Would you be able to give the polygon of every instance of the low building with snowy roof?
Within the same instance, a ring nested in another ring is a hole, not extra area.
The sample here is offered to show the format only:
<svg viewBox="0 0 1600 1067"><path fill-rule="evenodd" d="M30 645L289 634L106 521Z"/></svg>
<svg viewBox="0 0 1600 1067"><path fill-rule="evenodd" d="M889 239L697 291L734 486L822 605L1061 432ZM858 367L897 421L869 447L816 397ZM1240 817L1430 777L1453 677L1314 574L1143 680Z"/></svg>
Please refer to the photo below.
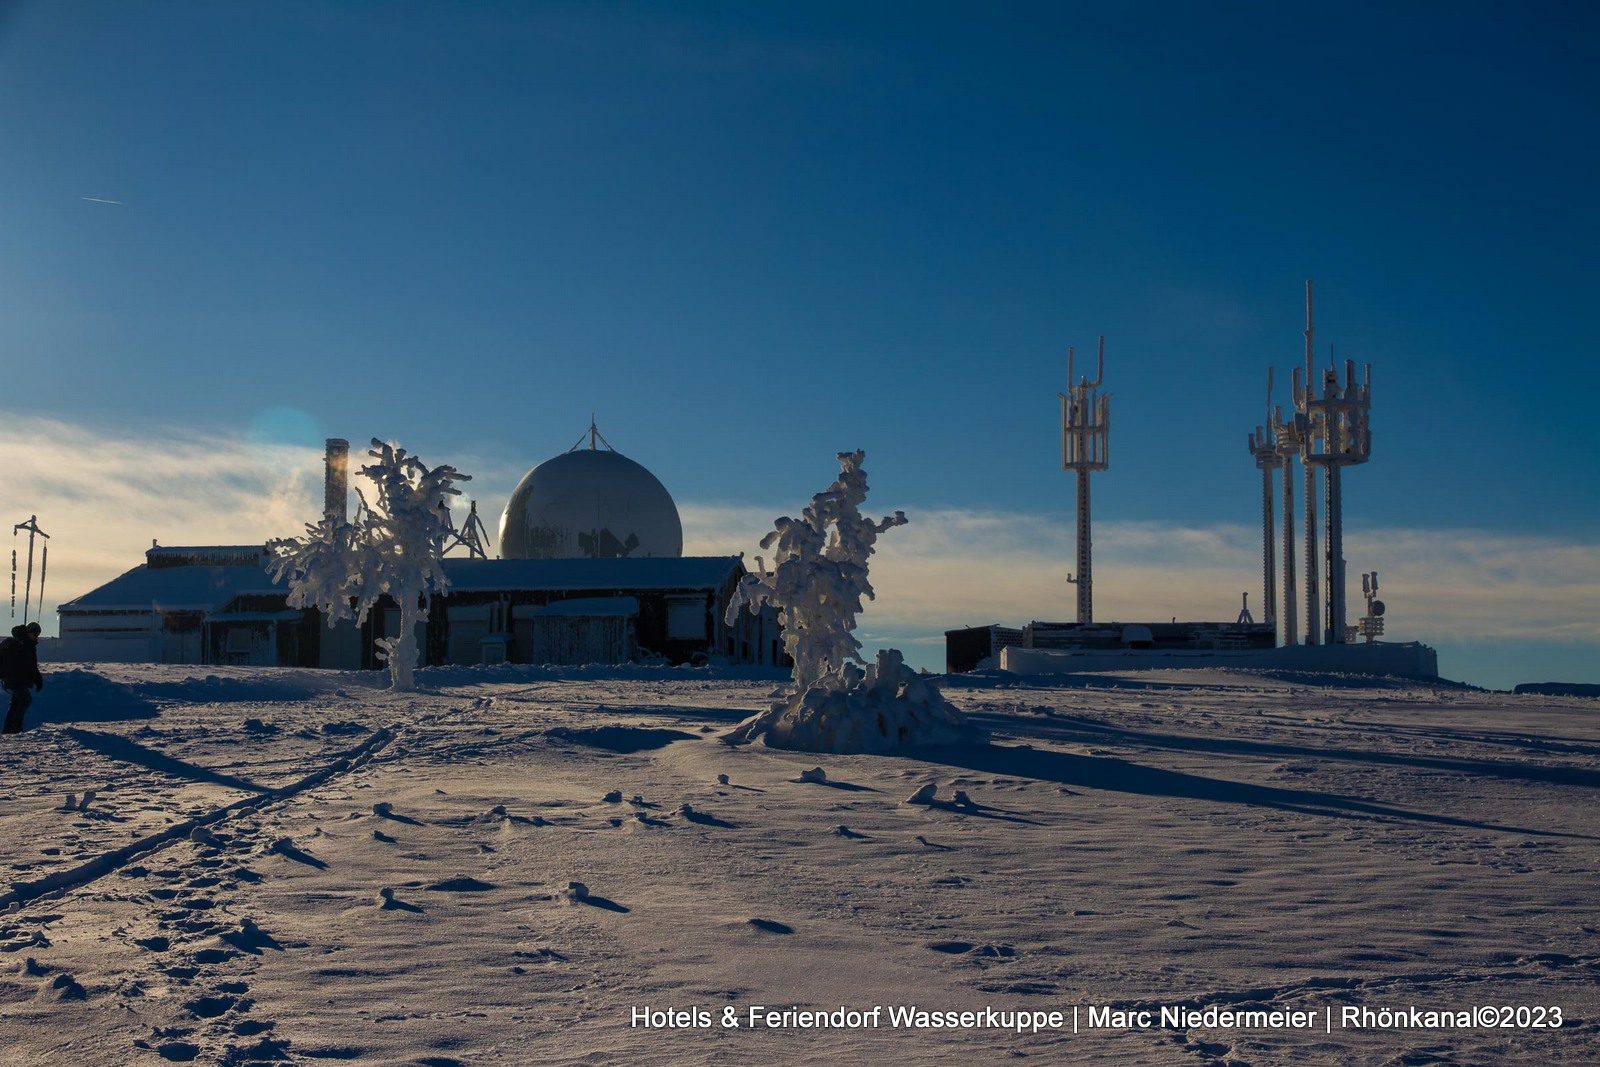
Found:
<svg viewBox="0 0 1600 1067"><path fill-rule="evenodd" d="M735 663L780 665L785 661L775 616L742 614L732 627L722 618L745 569L739 556L498 560L448 557L442 563L450 588L435 597L418 635L424 665L507 662L551 664L618 663L655 658L686 664L714 657ZM400 614L393 604L375 609L361 627L347 621L328 628L317 610L288 607L288 585L271 576L265 546L151 547L143 564L59 607L61 637L55 658L86 661L275 665L348 669L380 667L373 653L375 640L393 634Z"/></svg>

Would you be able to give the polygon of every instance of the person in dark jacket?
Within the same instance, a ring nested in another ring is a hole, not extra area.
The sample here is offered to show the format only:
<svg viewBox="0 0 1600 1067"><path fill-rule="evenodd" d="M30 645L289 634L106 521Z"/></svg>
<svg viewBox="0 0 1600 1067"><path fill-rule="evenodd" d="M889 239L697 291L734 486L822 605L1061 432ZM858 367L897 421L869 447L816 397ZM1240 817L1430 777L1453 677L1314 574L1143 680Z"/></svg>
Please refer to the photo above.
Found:
<svg viewBox="0 0 1600 1067"><path fill-rule="evenodd" d="M43 680L38 664L37 648L41 627L36 621L26 625L13 627L11 637L0 642L0 684L10 693L10 704L2 733L21 733L25 714L33 699L29 689L42 690Z"/></svg>

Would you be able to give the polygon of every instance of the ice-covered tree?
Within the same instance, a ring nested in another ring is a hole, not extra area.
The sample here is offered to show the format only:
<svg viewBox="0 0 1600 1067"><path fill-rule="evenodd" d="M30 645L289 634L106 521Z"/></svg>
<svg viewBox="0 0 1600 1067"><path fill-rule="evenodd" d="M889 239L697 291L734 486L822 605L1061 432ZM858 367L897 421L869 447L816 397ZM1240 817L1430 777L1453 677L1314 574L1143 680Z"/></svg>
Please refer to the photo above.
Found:
<svg viewBox="0 0 1600 1067"><path fill-rule="evenodd" d="M759 611L764 604L775 607L794 666L792 684L765 712L752 717L725 737L733 743L761 739L777 747L834 752L888 752L910 747L959 743L980 737L938 690L908 668L897 650L880 650L872 664L865 664L854 632L864 599L874 599L867 565L880 533L907 522L903 511L877 521L860 514L868 492L863 451L837 453L842 470L834 483L812 500L799 519L781 517L760 545L774 553L771 570L759 556L756 571L744 578L730 602L724 621L734 625L741 610Z"/></svg>
<svg viewBox="0 0 1600 1067"><path fill-rule="evenodd" d="M380 639L377 646L388 664L393 689L413 689L412 671L417 657L416 624L425 616L431 596L449 586L440 562L451 530L448 498L459 494L453 483L471 479L446 465L430 469L402 448L374 439L369 454L376 461L361 468L361 474L372 481L376 498L370 506L364 496L353 523L327 518L307 526L306 537L275 540L267 546L275 557L271 567L275 578L288 581L290 606L319 608L329 626L347 618L363 624L372 607L386 594L399 606L399 633Z"/></svg>
<svg viewBox="0 0 1600 1067"><path fill-rule="evenodd" d="M785 516L776 520L775 529L761 541L761 548L773 551L772 570L767 570L763 557L756 557L757 571L746 576L729 604L724 620L732 626L743 608L756 613L764 603L776 606L787 652L793 661L793 688L801 692L847 662L861 662L860 643L853 634L865 599L875 598L868 576L868 562L879 533L908 522L902 511L876 521L860 514L868 492L863 450L836 454L842 470L833 484L813 498L798 520Z"/></svg>

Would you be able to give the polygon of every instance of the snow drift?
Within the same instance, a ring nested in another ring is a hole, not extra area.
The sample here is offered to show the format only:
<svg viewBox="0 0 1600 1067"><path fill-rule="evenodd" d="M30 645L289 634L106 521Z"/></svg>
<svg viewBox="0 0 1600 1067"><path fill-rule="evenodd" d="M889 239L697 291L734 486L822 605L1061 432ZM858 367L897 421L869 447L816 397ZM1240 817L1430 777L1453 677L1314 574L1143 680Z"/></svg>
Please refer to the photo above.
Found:
<svg viewBox="0 0 1600 1067"><path fill-rule="evenodd" d="M907 667L899 650L885 649L865 668L848 663L800 693L788 693L773 703L768 711L751 718L722 738L731 743L745 743L761 739L769 746L796 750L848 754L885 754L907 749L977 743L988 740L929 681Z"/></svg>

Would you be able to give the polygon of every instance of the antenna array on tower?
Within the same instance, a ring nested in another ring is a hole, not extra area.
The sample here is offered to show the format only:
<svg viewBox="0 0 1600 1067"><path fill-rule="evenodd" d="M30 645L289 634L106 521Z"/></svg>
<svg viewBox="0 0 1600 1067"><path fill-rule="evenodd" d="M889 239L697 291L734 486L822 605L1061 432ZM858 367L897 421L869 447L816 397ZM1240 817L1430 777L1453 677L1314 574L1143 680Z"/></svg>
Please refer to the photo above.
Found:
<svg viewBox="0 0 1600 1067"><path fill-rule="evenodd" d="M1076 575L1068 578L1077 585L1077 615L1079 624L1092 622L1092 551L1089 477L1092 472L1106 469L1108 465L1109 423L1109 393L1098 393L1103 378L1104 336L1099 341L1096 378L1091 382L1086 377L1074 382L1074 350L1069 346L1068 392L1059 394L1062 405L1062 469L1075 471L1077 475Z"/></svg>
<svg viewBox="0 0 1600 1067"><path fill-rule="evenodd" d="M1285 645L1296 643L1296 569L1294 535L1292 460L1298 457L1304 469L1305 610L1305 643L1344 643L1350 640L1345 623L1345 585L1342 533L1342 468L1367 462L1371 452L1370 428L1371 368L1368 364L1358 384L1354 362L1346 360L1343 384L1335 366L1324 370L1319 393L1314 365L1312 283L1306 282L1305 366L1294 370L1292 381L1293 416L1286 421L1279 409L1270 408L1267 429L1258 426L1249 443L1258 468L1263 471L1263 546L1267 596L1273 601L1270 560L1272 551L1270 468L1277 467L1283 470L1283 623ZM1317 485L1320 470L1323 485L1324 553L1318 558ZM1319 570L1323 587L1319 602ZM1269 406L1272 380L1269 370Z"/></svg>

